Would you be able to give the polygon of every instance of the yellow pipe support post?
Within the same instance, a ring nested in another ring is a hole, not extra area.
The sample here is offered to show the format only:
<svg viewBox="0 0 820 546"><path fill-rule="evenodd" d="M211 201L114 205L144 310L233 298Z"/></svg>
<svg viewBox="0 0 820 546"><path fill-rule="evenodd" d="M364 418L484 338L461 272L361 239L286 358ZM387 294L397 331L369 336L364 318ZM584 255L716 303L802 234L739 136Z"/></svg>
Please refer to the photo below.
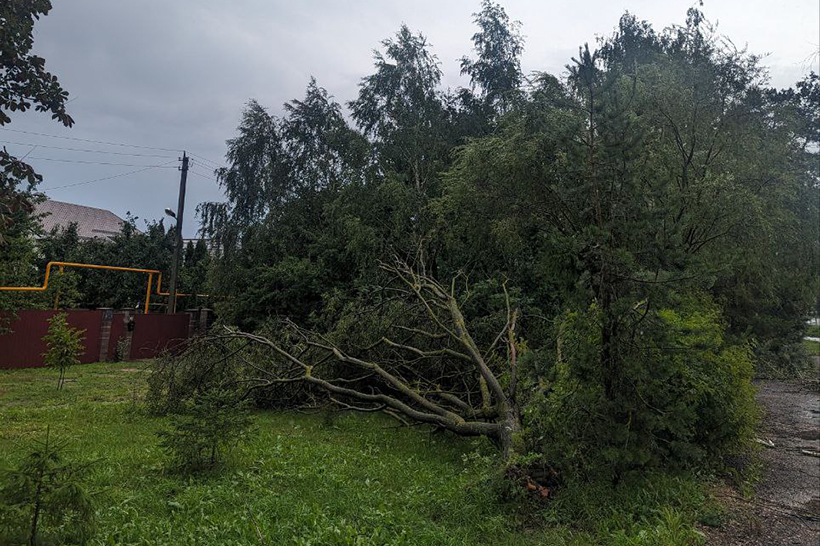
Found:
<svg viewBox="0 0 820 546"><path fill-rule="evenodd" d="M59 287L56 294L55 293L54 306L54 310L58 310L58 304L60 292ZM61 265L59 268L60 275L62 275L64 271L64 267Z"/></svg>
<svg viewBox="0 0 820 546"><path fill-rule="evenodd" d="M151 290L153 278L153 273L149 273L148 282L146 290L146 297L144 311L145 315L149 313L149 306L151 294Z"/></svg>
<svg viewBox="0 0 820 546"><path fill-rule="evenodd" d="M157 281L156 294L162 296L170 296L170 292L161 292L162 273L160 271ZM193 295L193 294L180 293L178 292L175 297L189 297ZM198 297L210 297L210 294L194 294Z"/></svg>

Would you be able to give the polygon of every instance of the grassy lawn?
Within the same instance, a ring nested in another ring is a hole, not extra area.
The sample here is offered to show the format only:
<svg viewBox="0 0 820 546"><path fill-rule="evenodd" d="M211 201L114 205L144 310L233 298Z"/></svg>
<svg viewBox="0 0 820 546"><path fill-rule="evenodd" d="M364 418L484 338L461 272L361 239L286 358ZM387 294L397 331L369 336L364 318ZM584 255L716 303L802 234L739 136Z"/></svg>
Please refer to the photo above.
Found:
<svg viewBox="0 0 820 546"><path fill-rule="evenodd" d="M70 369L64 391L56 392L56 372L45 369L0 371L0 468L12 465L20 459L29 440L42 437L48 424L53 436L68 442L68 451L77 461L96 460L87 477L96 499L98 530L92 544L165 545L364 545L691 544L696 540L692 525L702 514L704 499L695 481L666 477L603 499L594 492L578 492L533 506L502 502L483 481L481 442L432 433L422 428L396 428L394 420L376 415L345 415L328 424L320 415L268 412L256 413L254 441L234 456L230 468L202 477L182 477L166 472L155 433L167 424L164 420L144 415L137 401L143 389L145 375L131 364L92 364Z"/></svg>

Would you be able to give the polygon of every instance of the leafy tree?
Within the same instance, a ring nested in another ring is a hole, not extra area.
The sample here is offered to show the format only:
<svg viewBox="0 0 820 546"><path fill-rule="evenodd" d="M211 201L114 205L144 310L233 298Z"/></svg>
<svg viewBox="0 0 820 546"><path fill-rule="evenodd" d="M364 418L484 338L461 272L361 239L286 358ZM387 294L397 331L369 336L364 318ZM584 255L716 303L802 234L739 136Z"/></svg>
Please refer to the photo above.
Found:
<svg viewBox="0 0 820 546"><path fill-rule="evenodd" d="M198 239L195 244L189 240L185 249L180 276L180 286L184 288L184 293L192 294L184 300L187 308L194 308L204 305L212 305L211 299L198 296L207 293L208 289L207 283L209 270L211 266L211 255L208 248L208 244L202 239Z"/></svg>
<svg viewBox="0 0 820 546"><path fill-rule="evenodd" d="M532 353L522 362L523 388L531 393L524 410L527 427L524 437L530 464L536 459L545 467L607 480L624 479L631 471L655 467L691 466L716 461L743 448L754 432L758 414L752 385L753 367L750 348L727 339L719 308L703 295L688 294L675 302L675 308L661 308L636 336L635 342L642 350L622 358L623 374L629 379L620 386L624 392L606 393L609 370L600 365L602 333L600 311L595 305L586 310L568 312L558 320L555 352ZM628 425L624 426L611 417L622 413L629 415Z"/></svg>
<svg viewBox="0 0 820 546"><path fill-rule="evenodd" d="M318 86L315 79L311 77L303 100L294 100L284 105L285 115L282 120L282 129L287 149L289 178L294 181L295 196L319 192L326 189L332 193L359 176L368 159L369 147L363 138L347 124L339 104L335 102L325 89Z"/></svg>
<svg viewBox="0 0 820 546"><path fill-rule="evenodd" d="M38 441L16 469L7 469L0 499L0 522L9 534L5 538L13 540L13 536L25 537L28 544L32 546L39 544L45 528L55 535L62 533L61 539L84 544L94 533L95 513L91 497L82 482L82 474L87 467L65 461L62 444L54 442L50 437L50 430L47 430L45 441ZM63 533L57 529L67 529Z"/></svg>
<svg viewBox="0 0 820 546"><path fill-rule="evenodd" d="M474 20L479 29L472 38L477 59L473 60L465 56L461 60L461 73L470 76L472 89L480 89L481 99L490 111L503 114L522 93L523 76L520 65L520 57L523 51L523 38L520 34L520 21L511 22L503 7L489 0L482 0L482 11L474 14Z"/></svg>
<svg viewBox="0 0 820 546"><path fill-rule="evenodd" d="M11 178L2 179L0 174L0 185L6 184L4 191L10 199L4 201L0 196L0 209L6 207L4 212L0 210L0 223L4 223L0 228L0 277L4 285L15 285L26 286L36 283L37 271L33 263L36 258L36 252L33 235L40 230L33 214L33 202L36 198L32 191L16 192L16 181L13 186ZM14 316L15 311L36 305L30 295L17 292L1 292L0 297L0 332L8 329L9 320Z"/></svg>
<svg viewBox="0 0 820 546"><path fill-rule="evenodd" d="M56 77L45 70L45 62L43 58L30 53L33 46L33 27L36 20L48 14L52 7L50 0L16 0L4 4L0 16L3 22L0 38L0 65L3 69L3 74L0 80L0 126L12 121L7 112L25 111L33 106L38 112L51 112L52 118L67 126L71 126L74 122L65 109L68 93L63 90Z"/></svg>
<svg viewBox="0 0 820 546"><path fill-rule="evenodd" d="M339 241L341 226L331 227L326 213L340 194L360 191L369 146L362 137L347 125L340 108L324 90L311 79L303 100L289 102L282 120L271 116L255 101L248 104L239 128L240 135L228 142L230 166L217 174L226 193L228 203L207 203L202 206L203 229L218 251L211 276L214 291L221 293L239 292L239 296L220 305L219 312L229 320L259 324L261 318L286 304L289 313L307 317L321 300L322 291L341 283L349 283L355 269Z"/></svg>
<svg viewBox="0 0 820 546"><path fill-rule="evenodd" d="M52 118L69 127L73 125L73 120L66 111L67 95L55 76L45 70L45 59L31 54L33 43L33 29L35 21L48 14L52 7L50 0L12 0L0 6L0 127L11 122L10 112L24 112L33 106L36 111L52 113ZM31 214L31 196L16 190L20 180L27 180L30 189L42 179L29 165L11 155L3 148L0 152L0 246L8 245L6 231L20 219L14 217L16 212L23 211Z"/></svg>
<svg viewBox="0 0 820 546"><path fill-rule="evenodd" d="M358 98L349 103L353 117L364 134L372 138L377 159L383 169L394 173L418 191L428 194L435 191L434 184L436 176L447 156L446 140L442 136L448 131L443 123L445 111L437 89L441 78L438 58L429 52L426 38L420 34L415 35L403 24L394 37L383 40L384 53L375 51L375 73L362 79Z"/></svg>
<svg viewBox="0 0 820 546"><path fill-rule="evenodd" d="M807 360L802 350L801 340L805 330L805 317L810 314L820 288L817 272L820 253L820 202L817 197L819 173L818 138L816 123L820 110L815 99L820 93L817 75L813 73L797 83L796 88L781 91L763 90L757 101L768 116L767 124L762 124L756 141L758 166L762 159L774 167L758 168L757 183L759 193L764 197L758 229L735 261L733 274L720 278L715 288L726 310L733 333L754 336L760 368L769 373L793 373L805 367Z"/></svg>
<svg viewBox="0 0 820 546"><path fill-rule="evenodd" d="M704 439L688 439L671 430L717 426L708 422L706 409L685 426L671 424L685 412L664 409L661 400L679 399L669 388L697 369L699 359L720 376L707 381L723 389L709 403L741 408L727 440L732 445L752 421L747 342L788 338L786 324L799 324L811 301L801 289L812 284L808 265L812 242L799 247L797 234L813 232L808 194L817 202L816 184L801 168L802 145L789 135L797 127L776 102L767 99L756 58L723 46L696 10L690 10L686 25L657 34L647 25L626 14L617 33L594 50L584 46L570 68L566 83L542 74L526 104L503 117L495 134L472 141L461 148L438 208L442 214L448 259L494 275L504 274L533 297L540 312L554 319L551 336L527 338L530 346L550 364L540 367L534 385L546 385L543 405L525 407L526 429L555 443L556 453L543 444L536 449L557 465L559 450L576 455L584 444L608 458L594 462L620 476L631 468L687 457L710 444ZM709 317L721 340L705 353L687 350L688 360L678 362L672 355L689 344L669 319L674 311L678 317ZM656 438L641 423L655 423L675 435L675 454L641 445L640 438ZM646 383L658 365L679 378ZM574 373L569 343L584 364ZM713 298L725 308L724 316L709 310ZM567 425L566 415L577 412L579 422ZM562 322L566 312L581 322ZM569 426L563 433L547 423ZM705 290L713 297L692 298ZM582 430L595 436L583 441Z"/></svg>
<svg viewBox="0 0 820 546"><path fill-rule="evenodd" d="M423 265L412 268L401 261L380 266L394 281L385 290L407 293L404 298L378 302L381 315L372 314L370 305L355 320L347 316L340 326L347 349L329 337L302 329L288 321L265 336L231 329L208 336L176 359L197 363L192 367L170 365L157 367L150 380L152 405L159 408L173 408L181 398L197 400L197 391L216 380L238 388L243 399L255 390L299 382L324 394L344 408L359 411L386 411L404 423L408 420L431 424L459 434L487 436L500 445L506 459L513 454L514 435L521 429L517 400L517 361L515 328L518 312L505 297L506 316L496 340L484 346L475 340L461 309L464 296L423 273ZM423 371L407 365L408 357L430 362ZM507 381L502 383L500 370L508 371ZM297 399L309 404L315 403L315 397ZM201 352L203 344L213 350ZM199 445L188 440L185 445Z"/></svg>
<svg viewBox="0 0 820 546"><path fill-rule="evenodd" d="M66 313L57 313L49 319L48 333L42 339L47 345L47 350L44 356L46 365L59 369L59 375L57 389L61 390L64 383L65 373L68 368L80 363L79 357L85 353L84 340L84 331L68 326Z"/></svg>

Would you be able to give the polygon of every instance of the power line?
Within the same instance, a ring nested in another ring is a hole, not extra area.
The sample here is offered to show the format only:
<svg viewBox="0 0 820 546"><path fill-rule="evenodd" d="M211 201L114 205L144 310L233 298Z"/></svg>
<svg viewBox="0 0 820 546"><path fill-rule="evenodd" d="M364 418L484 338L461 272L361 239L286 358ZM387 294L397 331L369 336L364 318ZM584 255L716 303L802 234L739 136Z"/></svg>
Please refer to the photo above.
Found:
<svg viewBox="0 0 820 546"><path fill-rule="evenodd" d="M23 155L20 159L21 161L23 160L29 155L38 147L37 145L33 145L31 149Z"/></svg>
<svg viewBox="0 0 820 546"><path fill-rule="evenodd" d="M69 140L100 144L114 146L126 147L172 152L181 152L181 149L172 149L155 147L131 144L107 141L88 139L35 132L16 129L6 128L2 127L0 130L32 135Z"/></svg>
<svg viewBox="0 0 820 546"><path fill-rule="evenodd" d="M221 165L219 163L211 160L200 155L189 152L190 155L206 162L211 164L216 168L217 168Z"/></svg>
<svg viewBox="0 0 820 546"><path fill-rule="evenodd" d="M140 145L109 141L98 140L58 135L0 127L0 130L23 134L83 142L112 146L161 151L178 153L184 151L180 149L173 149ZM18 145L35 146L44 148L91 153L98 153L116 155L125 155L139 157L149 157L164 158L169 156L153 154L136 154L122 153L100 150L95 150L50 146L37 144L6 141L0 141ZM220 168L220 164L203 156L189 152L190 155L198 158L207 164L205 166L211 167L215 169Z"/></svg>
<svg viewBox="0 0 820 546"><path fill-rule="evenodd" d="M220 168L214 167L212 167L208 165L202 165L192 164L192 168L198 168L202 170L202 172L208 174L209 176L213 176L217 173L215 172L220 170Z"/></svg>
<svg viewBox="0 0 820 546"><path fill-rule="evenodd" d="M32 146L37 148L41 148L89 153L97 153L111 155L141 157L164 158L169 158L173 156L154 154L146 154L110 151L67 147L51 146L39 144L10 141L0 140L0 143L24 146Z"/></svg>
<svg viewBox="0 0 820 546"><path fill-rule="evenodd" d="M193 174L212 181L216 182L217 180L211 176L207 176L192 169L189 169L189 172Z"/></svg>
<svg viewBox="0 0 820 546"><path fill-rule="evenodd" d="M55 187L45 188L40 191L47 191L72 187L118 178L146 171L151 169L164 167L175 160L158 165L147 166L143 168L111 176L64 185Z"/></svg>
<svg viewBox="0 0 820 546"><path fill-rule="evenodd" d="M191 173L202 178L215 182L217 182L218 181L214 178L206 176L194 171L190 171Z"/></svg>
<svg viewBox="0 0 820 546"><path fill-rule="evenodd" d="M219 170L217 169L210 169L210 168L206 166L202 166L201 168L203 169L203 173L210 175L215 175L214 171ZM200 166L198 165L195 164L191 165L191 168L200 168Z"/></svg>
<svg viewBox="0 0 820 546"><path fill-rule="evenodd" d="M97 165L114 166L147 167L157 167L155 166L140 164L119 163L107 162L100 162L80 160L41 157L31 157L30 160L39 160L59 162L69 163L86 164ZM165 167L168 168L176 168L174 167Z"/></svg>

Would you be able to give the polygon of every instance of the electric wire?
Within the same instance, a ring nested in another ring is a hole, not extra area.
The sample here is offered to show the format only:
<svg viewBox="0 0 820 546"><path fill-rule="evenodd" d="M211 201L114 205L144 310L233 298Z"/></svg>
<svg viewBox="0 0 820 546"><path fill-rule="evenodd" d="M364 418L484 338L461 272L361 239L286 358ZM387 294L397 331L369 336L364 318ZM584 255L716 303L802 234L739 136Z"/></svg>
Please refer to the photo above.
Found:
<svg viewBox="0 0 820 546"><path fill-rule="evenodd" d="M95 153L111 155L140 157L163 158L170 158L173 156L157 154L146 154L136 153L120 152L67 147L51 146L41 144L27 143L11 141L0 140L0 143L24 146L32 146L40 148L69 151L89 153Z"/></svg>
<svg viewBox="0 0 820 546"><path fill-rule="evenodd" d="M89 165L141 167L136 170L79 182L46 188L40 191L48 191L73 187L98 182L115 179L157 168L179 168L168 165L175 160L155 165L94 161L45 157L31 157L30 160L36 160ZM29 135L111 146L178 153L184 150L140 145L118 142L82 138L0 127L0 130ZM0 140L1 143L33 147L22 157L26 157L37 148L41 148L84 153L95 153L111 155L135 157L167 158L172 157L167 155L120 152L82 148L65 147L12 141ZM219 170L220 164L203 156L191 152L187 152L189 156L197 158L203 171ZM189 172L195 175L211 181L218 182L212 175L189 168Z"/></svg>
<svg viewBox="0 0 820 546"><path fill-rule="evenodd" d="M144 167L157 167L152 165L140 164L123 163L105 162L101 162L55 158L39 157L31 157L30 160L38 160L58 162L68 163L85 164L95 165L114 166ZM175 167L163 167L166 168L177 168Z"/></svg>
<svg viewBox="0 0 820 546"><path fill-rule="evenodd" d="M196 164L198 163L189 163L189 168L195 168L199 169L203 172L210 175L214 175L216 170L217 170L221 169L218 167L212 168L208 166Z"/></svg>
<svg viewBox="0 0 820 546"><path fill-rule="evenodd" d="M209 163L215 168L219 168L220 164L219 163L199 155L192 152L188 152L190 156L197 158L205 162Z"/></svg>
<svg viewBox="0 0 820 546"><path fill-rule="evenodd" d="M20 159L20 161L24 160L27 156L31 154L38 146L39 145L33 145L31 149L23 155Z"/></svg>
<svg viewBox="0 0 820 546"><path fill-rule="evenodd" d="M210 176L208 176L196 171L189 168L190 173L203 178L216 182L216 178L214 178Z"/></svg>
<svg viewBox="0 0 820 546"><path fill-rule="evenodd" d="M215 178L216 174L215 171L219 170L219 167L213 168L204 165L200 165L194 162L189 162L189 170L193 170L197 169L199 170L199 174L213 178Z"/></svg>
<svg viewBox="0 0 820 546"><path fill-rule="evenodd" d="M103 181L119 178L146 171L151 169L164 167L175 160L174 160L158 165L147 166L143 168L127 172L105 177L84 181L53 187L45 188L39 191L48 191L67 188Z"/></svg>
<svg viewBox="0 0 820 546"><path fill-rule="evenodd" d="M180 149L173 149L147 146L123 143L80 138L67 136L55 135L30 131L0 127L0 130L31 135L35 135L44 137L61 139L77 141L100 144L114 146L127 147L178 153L184 151Z"/></svg>

